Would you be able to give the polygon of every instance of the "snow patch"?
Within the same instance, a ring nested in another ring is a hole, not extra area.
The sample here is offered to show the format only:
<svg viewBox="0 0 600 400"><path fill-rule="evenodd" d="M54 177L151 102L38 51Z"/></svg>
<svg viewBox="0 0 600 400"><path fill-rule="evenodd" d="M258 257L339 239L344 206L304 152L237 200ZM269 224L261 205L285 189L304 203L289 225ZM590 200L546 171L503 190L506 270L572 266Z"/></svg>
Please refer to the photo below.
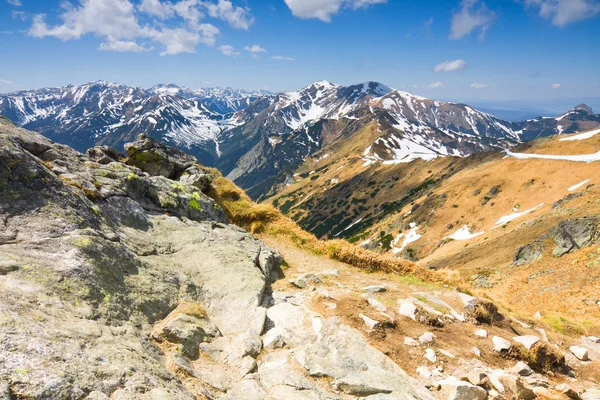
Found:
<svg viewBox="0 0 600 400"><path fill-rule="evenodd" d="M519 159L541 159L558 160L578 162L584 162L588 163L598 161L600 161L600 151L594 154L580 155L548 155L536 154L514 153L509 150L505 150L507 156Z"/></svg>
<svg viewBox="0 0 600 400"><path fill-rule="evenodd" d="M485 233L485 231L483 231L476 233L471 233L469 227L466 224L450 236L447 238L460 241L461 240L468 240L479 236Z"/></svg>
<svg viewBox="0 0 600 400"><path fill-rule="evenodd" d="M542 203L537 206L533 208L517 213L510 214L502 217L495 223L496 227L503 225L511 221L521 217L534 211L544 206L544 203Z"/></svg>
<svg viewBox="0 0 600 400"><path fill-rule="evenodd" d="M571 135L568 137L562 138L558 140L560 141L573 141L577 140L579 141L588 139L594 136L599 133L600 133L600 129L596 129L598 130L594 130L587 132L575 135Z"/></svg>
<svg viewBox="0 0 600 400"><path fill-rule="evenodd" d="M589 182L591 181L591 179L587 179L582 182L572 186L567 189L568 192L571 192L576 190L585 185Z"/></svg>

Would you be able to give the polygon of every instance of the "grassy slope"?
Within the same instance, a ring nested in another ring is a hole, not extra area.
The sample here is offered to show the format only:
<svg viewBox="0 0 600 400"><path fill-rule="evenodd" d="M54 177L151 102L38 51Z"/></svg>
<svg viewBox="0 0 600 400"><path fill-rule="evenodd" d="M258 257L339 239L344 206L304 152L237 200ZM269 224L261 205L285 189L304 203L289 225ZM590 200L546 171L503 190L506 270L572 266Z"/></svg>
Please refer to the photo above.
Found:
<svg viewBox="0 0 600 400"><path fill-rule="evenodd" d="M392 245L391 240L406 230L411 222L417 223L422 238L409 246L422 266L429 265L459 271L465 281L475 278L486 280L494 286L481 291L503 301L508 308L529 316L539 310L550 320L555 317L554 313L573 314L573 305L578 306L574 318L584 325L600 323L597 292L600 276L596 266L600 263L600 249L582 250L558 259L547 254L542 261L525 267L512 268L512 259L517 249L539 237L560 221L569 218L600 214L600 187L578 188L582 196L553 209L551 205L570 193L566 189L589 178L593 185L599 171L596 163L589 164L547 160L520 160L504 158L503 154L480 154L466 159L444 158L428 162L418 161L408 164L366 167L358 156L367 145L371 132L363 133L363 139L344 144L335 143L307 161L298 171L297 181L270 200L301 226L325 237L332 236L359 219L363 220L341 235L353 241L369 239L377 245L374 251L383 252ZM592 154L600 149L600 134L584 141L559 141L556 137L546 138L522 146L517 151L544 154ZM473 232L486 232L470 240L442 240L465 225ZM494 226L500 217L543 204L539 209L499 227ZM500 186L500 192L482 205L482 201L493 186Z"/></svg>

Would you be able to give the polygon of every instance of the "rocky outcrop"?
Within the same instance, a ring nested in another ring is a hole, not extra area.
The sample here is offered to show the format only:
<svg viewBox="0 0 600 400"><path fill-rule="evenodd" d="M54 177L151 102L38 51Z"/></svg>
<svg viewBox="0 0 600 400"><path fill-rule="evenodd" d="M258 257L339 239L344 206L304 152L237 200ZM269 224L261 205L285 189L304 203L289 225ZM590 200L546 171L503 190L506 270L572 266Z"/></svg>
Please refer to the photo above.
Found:
<svg viewBox="0 0 600 400"><path fill-rule="evenodd" d="M148 173L153 176L163 176L167 178L176 179L188 168L198 162L194 157L172 147L166 146L149 137L142 134L138 136L135 142L125 144L125 150L129 157L127 164L135 166Z"/></svg>
<svg viewBox="0 0 600 400"><path fill-rule="evenodd" d="M220 207L204 193L211 183L210 174L189 157L142 137L128 148L129 162L122 162L119 153L109 148L93 148L85 155L0 120L0 326L0 398L63 399L333 399L362 397L400 399L432 399L431 394L382 353L369 345L361 333L342 324L338 318L323 319L307 309L305 298L272 291L270 285L277 275L282 256L242 229L229 224Z"/></svg>
<svg viewBox="0 0 600 400"><path fill-rule="evenodd" d="M542 236L533 242L520 248L515 255L514 260L515 265L524 265L541 259L547 246L553 246L552 253L555 257L559 257L576 250L590 246L600 241L600 216L591 216L584 218L576 218L563 221L549 231L549 233Z"/></svg>

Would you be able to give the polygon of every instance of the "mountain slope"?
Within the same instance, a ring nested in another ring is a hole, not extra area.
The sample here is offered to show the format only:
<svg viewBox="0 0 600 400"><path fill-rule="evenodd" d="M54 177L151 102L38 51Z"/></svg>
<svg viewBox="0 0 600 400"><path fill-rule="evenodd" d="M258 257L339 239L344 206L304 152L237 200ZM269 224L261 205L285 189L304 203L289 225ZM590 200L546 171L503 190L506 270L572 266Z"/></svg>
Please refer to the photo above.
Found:
<svg viewBox="0 0 600 400"><path fill-rule="evenodd" d="M255 198L262 198L273 193L289 182L306 159L318 153L335 158L360 156L366 164L393 164L451 156L464 157L477 152L510 147L524 141L553 134L568 133L600 126L600 117L583 104L557 118L540 118L522 122L507 122L463 104L437 101L397 90L376 82L342 86L323 81L312 84L298 91L276 94L219 88L194 90L174 85L158 85L146 90L101 81L83 85L18 92L0 96L0 111L21 125L83 151L97 144L104 144L120 148L138 134L143 133L196 155L207 165L215 165ZM348 141L353 142L352 151L339 152Z"/></svg>
<svg viewBox="0 0 600 400"><path fill-rule="evenodd" d="M416 267L413 263L373 253L342 241L319 241L267 206L255 204L235 185L190 156L142 135L126 146L129 159L106 147L95 147L84 154L17 127L0 117L0 331L0 398L39 398L58 399L290 399L355 400L369 398L432 400L445 398L460 389L481 398L498 394L555 398L565 391L559 384L568 379L570 391L592 399L600 377L598 361L600 346L588 338L552 332L550 323L514 321L514 312L494 304L486 297L477 298L453 289L458 281L445 274ZM592 360L583 362L571 355L570 345L584 346ZM262 231L263 241L231 223L235 219L238 224ZM501 351L494 350L498 337L511 347ZM588 323L582 326L594 335L598 327ZM523 339L537 341L532 347L524 348ZM428 278L427 282L407 273L412 271Z"/></svg>
<svg viewBox="0 0 600 400"><path fill-rule="evenodd" d="M477 152L506 148L536 137L576 131L582 126L589 127L600 126L600 117L584 107L579 107L556 119L540 119L516 123L504 121L463 104L441 102L395 90L375 82L345 87L325 82L318 82L297 92L283 93L256 104L235 115L235 127L222 132L220 142L224 152L217 165L231 179L246 189L251 196L258 198L279 189L280 185L290 183L292 176L307 158L320 151L323 156L344 157L360 156L369 164L385 164L406 163L418 159L430 160L438 157L451 156L463 157ZM343 154L329 149L343 147L342 141L361 141L362 148Z"/></svg>
<svg viewBox="0 0 600 400"><path fill-rule="evenodd" d="M217 136L227 125L227 118L265 94L261 92L248 92L231 89L203 89L196 91L174 85L158 85L147 90L102 81L81 85L18 92L0 96L0 112L23 127L37 131L52 139L72 146L82 152L98 144L122 148L123 144L134 139L138 134L143 133L189 151L202 159L208 164L212 164L219 155Z"/></svg>
<svg viewBox="0 0 600 400"><path fill-rule="evenodd" d="M595 181L600 161L600 129L579 134L554 136L519 145L510 152L485 152L462 158L452 157L437 158L430 161L418 160L405 164L383 164L366 166L360 156L337 159L325 158L319 153L305 161L293 181L269 201L304 228L320 237L344 238L371 250L415 261L425 268L455 270L475 287L483 287L494 296L533 314L540 309L555 313L566 313L575 302L583 315L598 315L598 299L595 292L599 277L596 270L599 263L596 243L600 243L600 188ZM574 238L574 242L562 241L562 236ZM568 297L569 302L557 301ZM527 283L524 294L523 282Z"/></svg>

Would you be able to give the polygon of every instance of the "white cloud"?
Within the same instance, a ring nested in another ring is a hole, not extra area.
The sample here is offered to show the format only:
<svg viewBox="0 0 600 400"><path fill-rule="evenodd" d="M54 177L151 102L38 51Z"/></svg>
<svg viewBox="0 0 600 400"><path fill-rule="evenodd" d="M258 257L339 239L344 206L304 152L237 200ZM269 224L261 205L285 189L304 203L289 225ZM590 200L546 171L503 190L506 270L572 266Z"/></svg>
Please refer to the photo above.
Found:
<svg viewBox="0 0 600 400"><path fill-rule="evenodd" d="M216 38L219 34L219 30L211 24L200 24L196 33L182 28L172 29L154 30L150 32L149 36L154 40L164 45L166 49L159 55L172 55L182 53L193 53L198 45L202 43L210 46L214 46Z"/></svg>
<svg viewBox="0 0 600 400"><path fill-rule="evenodd" d="M354 10L376 4L386 3L388 0L285 0L285 2L295 16L306 19L315 18L325 22L330 22L332 15L337 14L342 6L350 8Z"/></svg>
<svg viewBox="0 0 600 400"><path fill-rule="evenodd" d="M470 88L475 89L486 89L491 87L492 86L488 84L478 83L474 83L470 85Z"/></svg>
<svg viewBox="0 0 600 400"><path fill-rule="evenodd" d="M34 22L28 33L32 36L42 38L48 36L53 36L63 40L79 39L84 35L89 33L105 38L110 42L118 41L124 39L130 39L140 36L141 29L134 14L134 8L129 0L82 0L80 7L74 7L67 3L63 3L66 8L66 12L60 16L64 24L50 27L44 21L46 15L40 14L34 16Z"/></svg>
<svg viewBox="0 0 600 400"><path fill-rule="evenodd" d="M141 46L134 41L116 41L112 42L101 43L98 49L106 51L127 52L147 52L153 49Z"/></svg>
<svg viewBox="0 0 600 400"><path fill-rule="evenodd" d="M247 30L254 20L250 15L248 8L234 7L230 1L226 0L219 0L217 4L209 3L203 3L208 12L211 17L221 19L226 21L234 28Z"/></svg>
<svg viewBox="0 0 600 400"><path fill-rule="evenodd" d="M558 83L553 84L551 85L552 89L560 89L558 88L562 87L562 84Z"/></svg>
<svg viewBox="0 0 600 400"><path fill-rule="evenodd" d="M527 6L539 8L539 15L544 18L551 19L553 24L563 28L567 24L591 18L600 12L600 2L596 0L524 0Z"/></svg>
<svg viewBox="0 0 600 400"><path fill-rule="evenodd" d="M442 62L434 67L434 72L451 72L463 69L465 68L467 64L464 60L458 59L458 60Z"/></svg>
<svg viewBox="0 0 600 400"><path fill-rule="evenodd" d="M160 19L164 19L172 17L174 13L173 7L171 3L162 3L158 0L142 0L142 1L139 7L140 11L159 18Z"/></svg>
<svg viewBox="0 0 600 400"><path fill-rule="evenodd" d="M152 48L139 45L139 40L150 40L162 45L163 49L160 55L169 55L194 52L199 44L214 46L220 30L212 24L201 22L205 17L202 8L215 17L228 20L230 24L243 28L241 20L249 23L248 9L235 8L226 0L221 0L217 3L194 0L181 0L177 2L154 0L143 0L137 9L130 0L80 0L75 6L66 2L62 5L64 12L58 18L63 22L53 26L46 25L44 14L35 15L28 35L40 38L51 36L64 40L76 40L87 34L94 35L104 40L97 49L124 52L139 52L152 50ZM138 20L138 12L153 17L142 27ZM170 21L167 25L165 21L177 17L178 23Z"/></svg>
<svg viewBox="0 0 600 400"><path fill-rule="evenodd" d="M479 0L462 0L460 10L454 13L452 18L450 38L456 40L464 37L470 34L474 30L479 28L479 36L480 40L484 40L486 32L489 29L495 18L495 13L487 8L484 2L480 2Z"/></svg>
<svg viewBox="0 0 600 400"><path fill-rule="evenodd" d="M428 89L437 89L442 88L446 85L442 82L436 82L427 86Z"/></svg>
<svg viewBox="0 0 600 400"><path fill-rule="evenodd" d="M248 47L250 46L246 46L245 45L244 50L249 52L251 53L253 58L258 59L260 53L266 52L266 50L260 46L255 44L255 45Z"/></svg>
<svg viewBox="0 0 600 400"><path fill-rule="evenodd" d="M282 56L273 56L272 58L273 60L282 61L295 61L295 58Z"/></svg>
<svg viewBox="0 0 600 400"><path fill-rule="evenodd" d="M247 30L254 20L251 16L249 8L238 7L234 7L231 1L227 0L219 0L215 3L210 1L194 0L181 0L174 3L166 1L154 0L142 0L139 11L156 17L162 20L171 18L176 15L186 20L193 29L199 25L201 20L205 18L205 12L211 17L226 21L234 28Z"/></svg>
<svg viewBox="0 0 600 400"><path fill-rule="evenodd" d="M232 57L238 56L241 54L235 50L232 46L227 45L223 45L218 48L219 52L220 50L224 55L229 56L234 56Z"/></svg>
<svg viewBox="0 0 600 400"><path fill-rule="evenodd" d="M0 84L4 85L8 85L12 84L12 81L3 79L0 79Z"/></svg>
<svg viewBox="0 0 600 400"><path fill-rule="evenodd" d="M19 0L7 0L7 3L12 4L10 5L16 6L18 7L22 5L21 1Z"/></svg>

